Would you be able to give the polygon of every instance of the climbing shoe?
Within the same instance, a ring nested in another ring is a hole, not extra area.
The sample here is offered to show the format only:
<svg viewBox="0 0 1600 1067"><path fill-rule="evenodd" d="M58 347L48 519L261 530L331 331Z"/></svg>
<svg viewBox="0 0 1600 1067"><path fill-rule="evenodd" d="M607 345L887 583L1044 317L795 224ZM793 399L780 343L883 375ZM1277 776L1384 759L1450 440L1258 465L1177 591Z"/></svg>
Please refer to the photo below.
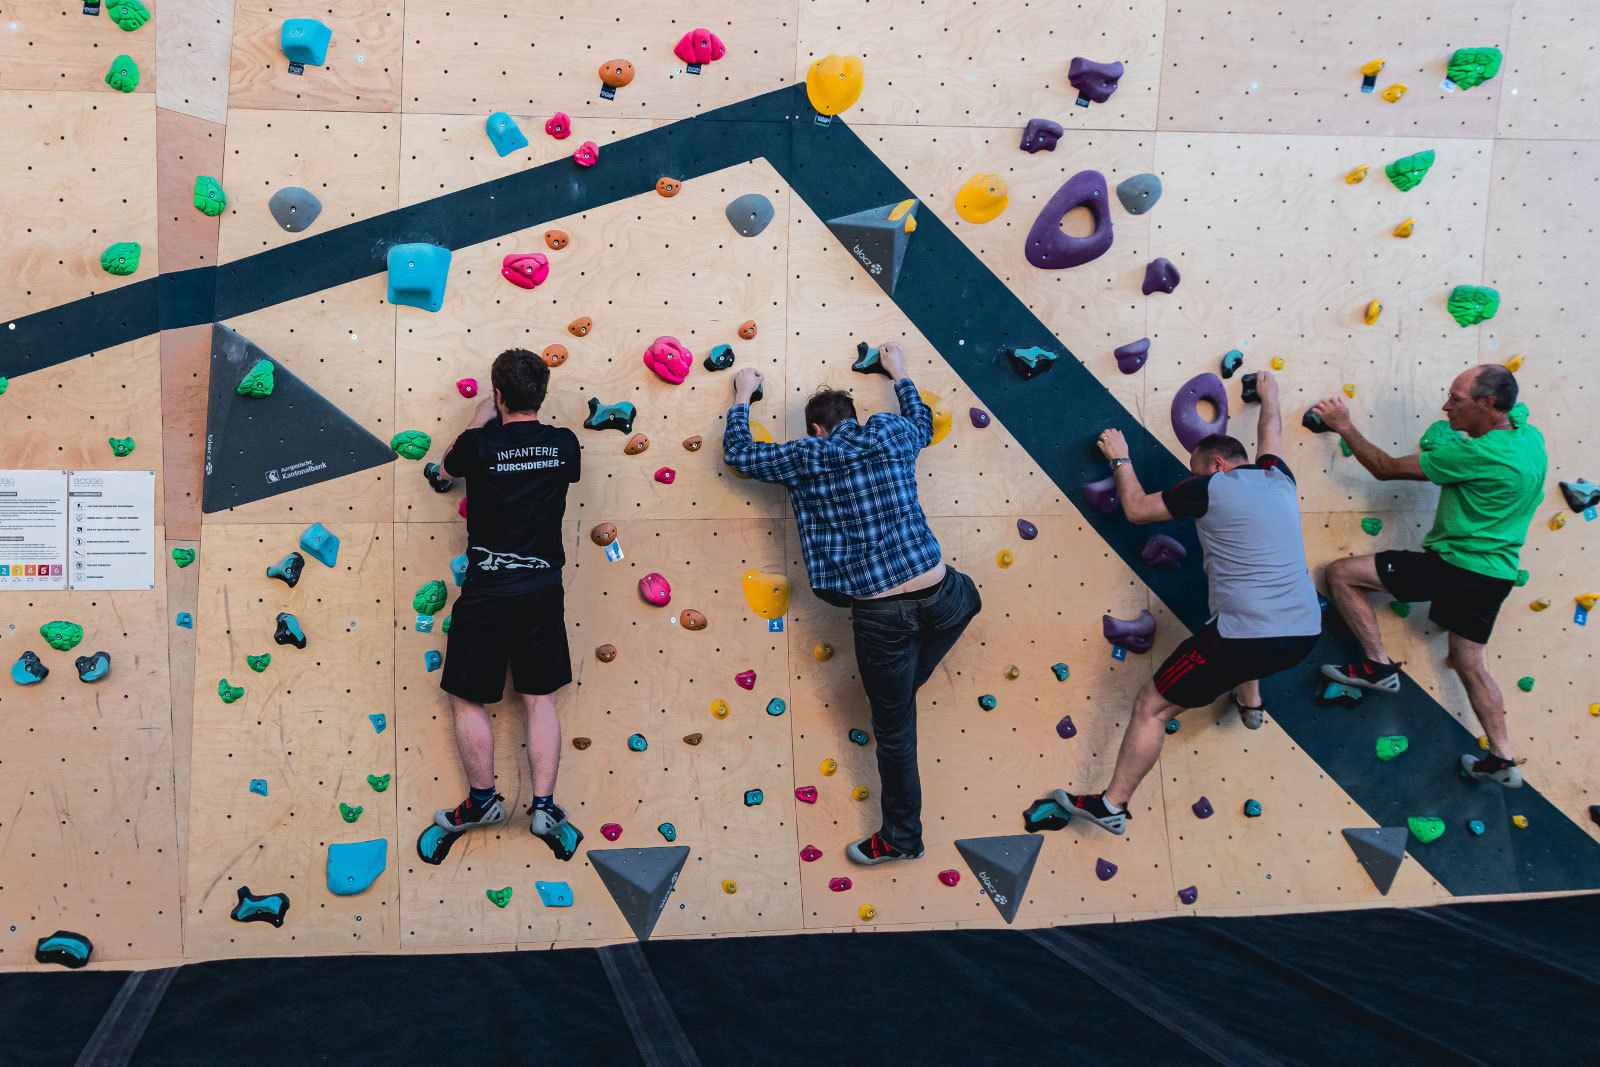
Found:
<svg viewBox="0 0 1600 1067"><path fill-rule="evenodd" d="M1107 808L1102 794L1091 794L1073 795L1059 788L1050 792L1050 798L1072 815L1079 815L1095 822L1103 828L1117 835L1124 835L1127 823L1131 816L1125 811L1113 813Z"/></svg>
<svg viewBox="0 0 1600 1067"><path fill-rule="evenodd" d="M1244 726L1250 730L1259 730L1264 724L1265 718L1264 714L1265 706L1245 706L1235 694L1232 699Z"/></svg>
<svg viewBox="0 0 1600 1067"><path fill-rule="evenodd" d="M896 860L913 860L922 858L925 852L919 848L914 854L897 848L892 845L883 838L880 831L875 833L868 838L850 844L846 849L847 856L851 861L860 865L872 866Z"/></svg>
<svg viewBox="0 0 1600 1067"><path fill-rule="evenodd" d="M553 805L547 808L529 808L532 816L530 828L533 835L545 841L557 858L563 861L569 861L575 853L584 836L567 818L565 811L560 806Z"/></svg>
<svg viewBox="0 0 1600 1067"><path fill-rule="evenodd" d="M480 807L470 797L454 809L441 809L435 812L434 822L439 828L452 832L459 832L476 828L490 826L505 821L508 816L502 803L504 797L497 795L487 807Z"/></svg>
<svg viewBox="0 0 1600 1067"><path fill-rule="evenodd" d="M1326 664L1321 667L1323 677L1346 684L1362 688L1394 693L1400 691L1399 665L1394 663L1382 664L1369 659L1345 665Z"/></svg>
<svg viewBox="0 0 1600 1067"><path fill-rule="evenodd" d="M1468 754L1461 757L1459 762L1461 777L1486 781L1494 781L1505 787L1514 788L1521 787L1524 781L1516 762L1502 759L1493 755L1478 757Z"/></svg>

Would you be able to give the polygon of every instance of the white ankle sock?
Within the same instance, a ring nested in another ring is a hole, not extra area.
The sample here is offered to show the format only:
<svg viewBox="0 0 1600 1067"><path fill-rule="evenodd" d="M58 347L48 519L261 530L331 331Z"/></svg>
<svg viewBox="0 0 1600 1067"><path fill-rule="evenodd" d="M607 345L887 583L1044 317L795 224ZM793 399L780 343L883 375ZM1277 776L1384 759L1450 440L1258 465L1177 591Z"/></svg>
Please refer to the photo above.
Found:
<svg viewBox="0 0 1600 1067"><path fill-rule="evenodd" d="M1124 808L1115 804L1102 794L1102 802L1110 813L1115 814L1122 813L1126 810Z"/></svg>

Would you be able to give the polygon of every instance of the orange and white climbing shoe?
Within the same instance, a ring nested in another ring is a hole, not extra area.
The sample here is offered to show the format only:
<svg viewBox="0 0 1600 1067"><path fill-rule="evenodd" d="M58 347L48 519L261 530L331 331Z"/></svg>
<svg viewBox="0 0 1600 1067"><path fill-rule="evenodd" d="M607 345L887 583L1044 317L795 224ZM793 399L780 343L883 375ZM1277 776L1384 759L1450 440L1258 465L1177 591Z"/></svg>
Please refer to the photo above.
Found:
<svg viewBox="0 0 1600 1067"><path fill-rule="evenodd" d="M1125 811L1112 812L1106 805L1103 793L1075 795L1060 789L1051 791L1050 798L1074 816L1080 816L1096 823L1103 828L1117 835L1123 835L1126 830L1126 823L1132 817Z"/></svg>

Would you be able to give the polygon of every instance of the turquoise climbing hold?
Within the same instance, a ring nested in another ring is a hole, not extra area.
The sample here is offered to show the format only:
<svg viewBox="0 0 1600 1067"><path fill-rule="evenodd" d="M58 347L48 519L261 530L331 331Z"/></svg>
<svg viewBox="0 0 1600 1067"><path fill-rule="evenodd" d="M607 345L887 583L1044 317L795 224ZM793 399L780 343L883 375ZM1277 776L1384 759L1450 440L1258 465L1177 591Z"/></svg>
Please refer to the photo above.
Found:
<svg viewBox="0 0 1600 1067"><path fill-rule="evenodd" d="M388 279L388 302L395 305L419 307L430 312L438 312L442 306L451 260L451 250L422 242L392 246L387 255Z"/></svg>
<svg viewBox="0 0 1600 1067"><path fill-rule="evenodd" d="M1480 836L1485 832L1486 827L1483 821L1475 819L1468 821L1467 827L1470 833L1474 836Z"/></svg>
<svg viewBox="0 0 1600 1067"><path fill-rule="evenodd" d="M1165 727L1165 731L1170 734L1178 732L1180 728L1180 721L1174 718L1167 721Z"/></svg>
<svg viewBox="0 0 1600 1067"><path fill-rule="evenodd" d="M859 746L864 746L869 742L869 737L865 731L858 729L851 729L848 734L848 738L850 742Z"/></svg>
<svg viewBox="0 0 1600 1067"><path fill-rule="evenodd" d="M436 650L427 650L424 654L424 662L426 671L430 673L439 670L442 666L442 656L440 652Z"/></svg>
<svg viewBox="0 0 1600 1067"><path fill-rule="evenodd" d="M267 782L263 779L252 779L249 784L249 792L265 797L268 796L268 787Z"/></svg>
<svg viewBox="0 0 1600 1067"><path fill-rule="evenodd" d="M775 697L770 700L766 708L767 713L771 716L781 716L786 711L786 703L780 698Z"/></svg>
<svg viewBox="0 0 1600 1067"><path fill-rule="evenodd" d="M383 713L373 713L368 715L369 720L372 724L376 733L383 733L387 725L386 715Z"/></svg>
<svg viewBox="0 0 1600 1067"><path fill-rule="evenodd" d="M996 698L991 694L983 694L978 699L978 703L981 709L988 711L994 710L997 705Z"/></svg>
<svg viewBox="0 0 1600 1067"><path fill-rule="evenodd" d="M536 881L535 886L543 905L547 907L570 907L573 903L573 895L570 885L564 881L554 882Z"/></svg>
<svg viewBox="0 0 1600 1067"><path fill-rule="evenodd" d="M458 588L463 585L469 566L469 560L466 553L461 553L450 561L452 576L455 584Z"/></svg>
<svg viewBox="0 0 1600 1067"><path fill-rule="evenodd" d="M492 113L486 121L486 133L497 153L501 157L528 146L529 142L514 119L504 111Z"/></svg>
<svg viewBox="0 0 1600 1067"><path fill-rule="evenodd" d="M1067 681L1070 675L1070 667L1065 663L1058 662L1050 667L1058 681Z"/></svg>
<svg viewBox="0 0 1600 1067"><path fill-rule="evenodd" d="M357 894L367 889L386 868L387 861L388 841L384 838L361 842L329 844L326 865L327 888L336 895L345 896Z"/></svg>
<svg viewBox="0 0 1600 1067"><path fill-rule="evenodd" d="M642 734L636 733L629 736L627 743L629 749L636 752L640 752L645 751L648 747L648 742Z"/></svg>
<svg viewBox="0 0 1600 1067"><path fill-rule="evenodd" d="M26 650L13 666L11 672L13 680L20 685L29 685L43 680L49 675L49 670L34 652Z"/></svg>
<svg viewBox="0 0 1600 1067"><path fill-rule="evenodd" d="M330 568L336 565L340 544L339 538L318 522L311 525L300 536L299 545L304 552Z"/></svg>
<svg viewBox="0 0 1600 1067"><path fill-rule="evenodd" d="M314 18L285 19L281 27L280 46L285 56L291 64L318 66L324 65L332 34L331 28Z"/></svg>
<svg viewBox="0 0 1600 1067"><path fill-rule="evenodd" d="M1258 800L1250 799L1245 802L1243 811L1245 816L1253 818L1258 817L1262 814L1262 807Z"/></svg>
<svg viewBox="0 0 1600 1067"><path fill-rule="evenodd" d="M746 806L756 806L761 804L764 799L763 793L761 789L750 789L745 792L744 797L744 802Z"/></svg>
<svg viewBox="0 0 1600 1067"><path fill-rule="evenodd" d="M194 624L192 614L186 611L177 613L175 620L175 625L179 627L192 629Z"/></svg>
<svg viewBox="0 0 1600 1067"><path fill-rule="evenodd" d="M669 822L664 822L658 826L658 831L665 840L669 842L675 841L676 835L676 830L673 824Z"/></svg>

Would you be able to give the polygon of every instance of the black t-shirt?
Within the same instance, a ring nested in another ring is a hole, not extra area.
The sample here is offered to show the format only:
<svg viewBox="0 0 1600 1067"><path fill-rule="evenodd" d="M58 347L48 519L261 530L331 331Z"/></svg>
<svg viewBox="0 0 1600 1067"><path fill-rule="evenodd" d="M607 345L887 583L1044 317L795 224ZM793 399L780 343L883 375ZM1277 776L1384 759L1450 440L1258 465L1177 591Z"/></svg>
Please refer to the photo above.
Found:
<svg viewBox="0 0 1600 1067"><path fill-rule="evenodd" d="M463 588L493 594L519 593L559 583L564 557L561 528L568 486L580 479L580 448L574 432L535 421L504 423L497 417L480 428L464 430L441 461L447 476L467 479L468 513L468 570Z"/></svg>

